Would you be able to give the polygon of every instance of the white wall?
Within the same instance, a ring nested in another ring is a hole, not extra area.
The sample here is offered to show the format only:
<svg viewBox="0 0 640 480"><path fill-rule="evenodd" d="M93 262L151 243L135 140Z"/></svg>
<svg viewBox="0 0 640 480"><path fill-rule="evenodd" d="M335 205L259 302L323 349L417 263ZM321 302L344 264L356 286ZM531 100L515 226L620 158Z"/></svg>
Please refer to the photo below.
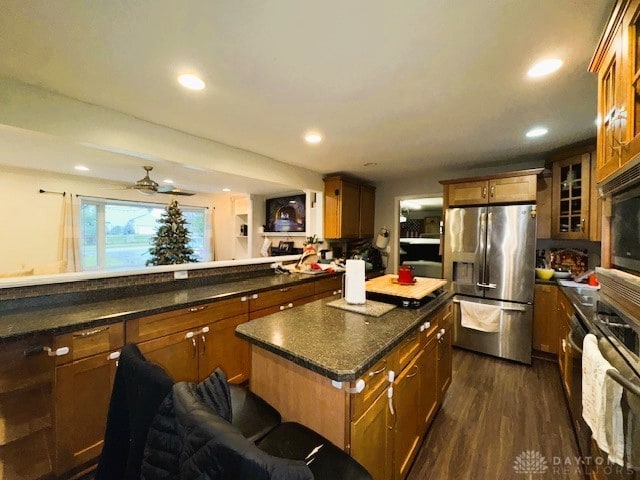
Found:
<svg viewBox="0 0 640 480"><path fill-rule="evenodd" d="M443 170L419 176L415 176L404 179L379 182L376 184L375 231L384 226L391 230L390 253L386 272L396 272L397 266L399 218L396 218L395 210L400 199L407 198L428 197L442 195L443 189L439 181L444 180L494 174L531 168L538 168L543 166L544 160L540 159L519 163L514 163L483 168L469 169L459 169Z"/></svg>
<svg viewBox="0 0 640 480"><path fill-rule="evenodd" d="M112 184L91 178L0 166L0 202L4 220L0 236L0 272L11 272L55 262L57 258L62 202L62 195L39 193L39 189L57 192L68 192L79 195L126 200L165 203L172 197L164 195L145 196L131 190L122 190L122 185ZM206 195L198 194L191 197L182 197L177 200L183 205L207 207L216 207L216 259L231 259L226 247L232 243L224 237L224 232L232 232L226 226L230 221L229 195Z"/></svg>

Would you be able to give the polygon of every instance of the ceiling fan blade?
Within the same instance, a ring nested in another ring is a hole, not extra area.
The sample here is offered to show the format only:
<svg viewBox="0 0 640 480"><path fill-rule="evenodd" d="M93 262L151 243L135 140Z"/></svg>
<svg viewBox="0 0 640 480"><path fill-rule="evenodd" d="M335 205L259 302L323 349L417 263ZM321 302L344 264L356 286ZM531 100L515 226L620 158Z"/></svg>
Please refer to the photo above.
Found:
<svg viewBox="0 0 640 480"><path fill-rule="evenodd" d="M185 196L192 196L196 194L193 192L184 191L178 188L176 188L172 186L161 186L157 188L157 193L164 194L178 195Z"/></svg>

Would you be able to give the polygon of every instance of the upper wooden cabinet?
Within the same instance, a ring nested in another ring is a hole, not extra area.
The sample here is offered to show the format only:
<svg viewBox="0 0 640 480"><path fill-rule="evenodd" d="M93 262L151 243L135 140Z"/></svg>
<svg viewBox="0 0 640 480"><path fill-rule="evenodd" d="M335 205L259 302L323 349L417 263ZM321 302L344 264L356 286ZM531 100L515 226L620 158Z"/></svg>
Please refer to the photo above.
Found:
<svg viewBox="0 0 640 480"><path fill-rule="evenodd" d="M540 173L541 169L527 171L502 174L491 177L440 181L445 187L445 202L448 207L493 204L536 202L536 175Z"/></svg>
<svg viewBox="0 0 640 480"><path fill-rule="evenodd" d="M620 170L629 162L636 159L640 151L640 0L618 0L614 8L590 65L589 70L598 74L598 114L597 181L601 182Z"/></svg>
<svg viewBox="0 0 640 480"><path fill-rule="evenodd" d="M375 209L375 188L352 179L339 176L331 176L324 179L325 208L324 213L324 237L329 239L346 238L364 238L373 237Z"/></svg>
<svg viewBox="0 0 640 480"><path fill-rule="evenodd" d="M597 169L596 154L592 143L586 143L556 152L550 157L548 167L553 173L549 176L538 177L538 238L569 239L582 239L600 242L601 234L602 201L597 191L595 178Z"/></svg>
<svg viewBox="0 0 640 480"><path fill-rule="evenodd" d="M591 185L590 181L591 161L589 152L554 162L552 167L553 175L552 232L552 238L577 239L589 239L589 205Z"/></svg>

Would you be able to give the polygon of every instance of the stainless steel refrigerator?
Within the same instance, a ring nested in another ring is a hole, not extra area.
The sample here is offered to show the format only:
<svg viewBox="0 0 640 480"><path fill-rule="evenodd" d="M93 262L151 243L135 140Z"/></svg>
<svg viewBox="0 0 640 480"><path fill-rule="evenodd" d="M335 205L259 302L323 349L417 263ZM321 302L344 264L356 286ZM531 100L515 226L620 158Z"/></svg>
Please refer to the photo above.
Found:
<svg viewBox="0 0 640 480"><path fill-rule="evenodd" d="M534 204L459 208L451 208L446 211L444 249L445 272L457 294L454 298L454 344L472 350L529 364L531 360L533 301L535 277L536 212ZM492 305L500 309L498 332L487 332L461 326L460 300Z"/></svg>

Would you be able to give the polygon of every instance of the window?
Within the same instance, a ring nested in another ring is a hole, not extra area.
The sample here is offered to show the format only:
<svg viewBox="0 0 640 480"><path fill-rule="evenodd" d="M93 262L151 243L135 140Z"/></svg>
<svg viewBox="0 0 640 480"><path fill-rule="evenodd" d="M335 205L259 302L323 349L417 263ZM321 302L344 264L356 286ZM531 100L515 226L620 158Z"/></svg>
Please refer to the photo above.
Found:
<svg viewBox="0 0 640 480"><path fill-rule="evenodd" d="M164 211L165 206L161 204L107 200L84 197L81 201L81 250L83 270L109 269L143 267L150 256L149 249L158 226L157 221ZM207 210L202 207L187 207L180 205L190 234L190 245L199 261L206 261L210 260L209 243L209 230Z"/></svg>

